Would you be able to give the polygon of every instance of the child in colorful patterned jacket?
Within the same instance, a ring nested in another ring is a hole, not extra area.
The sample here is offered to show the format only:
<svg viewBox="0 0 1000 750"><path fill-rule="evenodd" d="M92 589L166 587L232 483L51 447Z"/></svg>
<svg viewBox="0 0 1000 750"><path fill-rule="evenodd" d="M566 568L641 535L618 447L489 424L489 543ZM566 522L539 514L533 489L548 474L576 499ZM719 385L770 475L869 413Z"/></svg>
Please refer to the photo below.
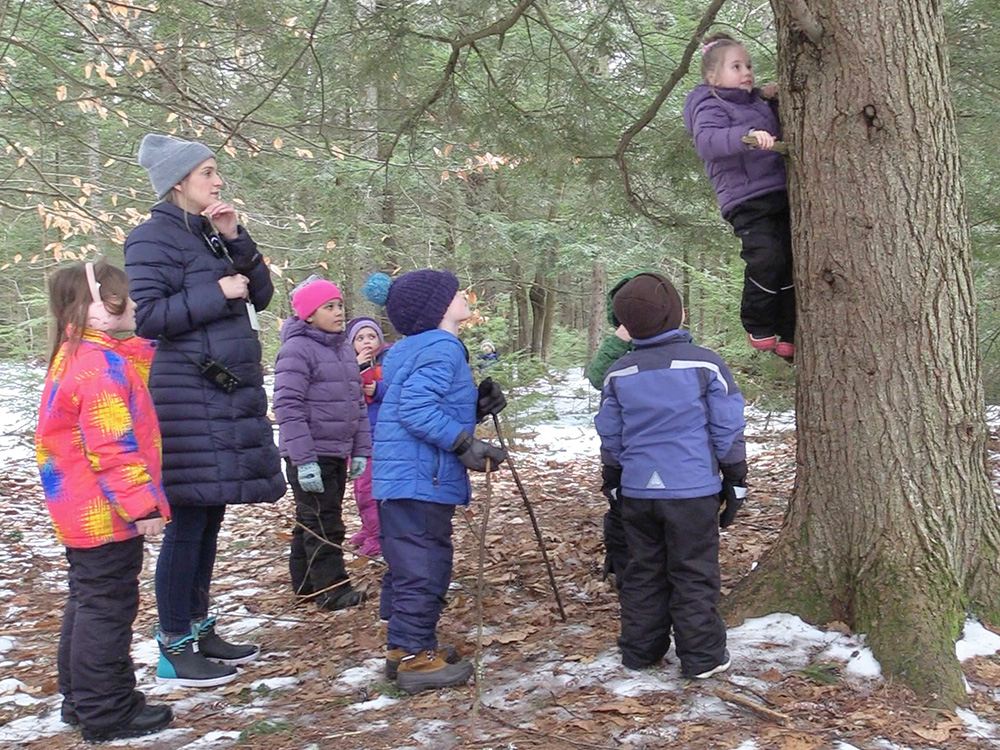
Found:
<svg viewBox="0 0 1000 750"><path fill-rule="evenodd" d="M137 615L144 535L160 534L171 513L162 485L160 430L147 384L154 348L151 342L134 336L135 305L128 295L128 280L124 271L103 262L67 266L53 273L49 285L55 337L36 430L36 450L44 493L59 543L65 545L69 569L69 594L64 613L58 652L58 685L63 698L61 716L65 723L79 726L84 740L96 742L151 734L169 725L174 717L169 706L147 704L136 684L130 653L132 625Z"/></svg>

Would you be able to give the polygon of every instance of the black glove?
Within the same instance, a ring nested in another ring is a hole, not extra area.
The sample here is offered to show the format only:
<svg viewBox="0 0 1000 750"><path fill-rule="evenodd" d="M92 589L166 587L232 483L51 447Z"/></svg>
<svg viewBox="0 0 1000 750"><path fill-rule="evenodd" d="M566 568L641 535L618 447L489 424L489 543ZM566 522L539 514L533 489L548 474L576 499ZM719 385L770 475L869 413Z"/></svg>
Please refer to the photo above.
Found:
<svg viewBox="0 0 1000 750"><path fill-rule="evenodd" d="M478 395L476 417L477 422L481 421L487 416L499 414L506 406L507 402L498 384L489 377L481 381L478 387Z"/></svg>
<svg viewBox="0 0 1000 750"><path fill-rule="evenodd" d="M725 528L731 525L744 502L746 493L746 487L732 484L729 480L723 478L720 496L725 505L720 514L719 519L720 528Z"/></svg>
<svg viewBox="0 0 1000 750"><path fill-rule="evenodd" d="M746 487L747 465L745 460L737 463L720 465L723 479L720 498L726 504L719 517L720 528L725 528L731 525L736 515L743 503L746 495Z"/></svg>
<svg viewBox="0 0 1000 750"><path fill-rule="evenodd" d="M616 499L620 496L620 492L622 473L622 467L618 466L602 463L602 492L608 500L612 500Z"/></svg>
<svg viewBox="0 0 1000 750"><path fill-rule="evenodd" d="M458 436L452 449L461 463L470 470L482 472L497 470L507 456L506 451L469 435L464 429Z"/></svg>

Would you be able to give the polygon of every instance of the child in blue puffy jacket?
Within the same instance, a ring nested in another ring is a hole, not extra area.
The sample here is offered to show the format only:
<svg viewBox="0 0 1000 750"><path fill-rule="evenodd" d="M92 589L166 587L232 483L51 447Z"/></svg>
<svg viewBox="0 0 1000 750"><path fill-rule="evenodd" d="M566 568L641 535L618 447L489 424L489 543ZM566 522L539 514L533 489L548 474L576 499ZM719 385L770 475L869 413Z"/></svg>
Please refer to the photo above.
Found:
<svg viewBox="0 0 1000 750"><path fill-rule="evenodd" d="M452 573L452 519L455 507L468 504L472 493L467 471L495 470L505 458L504 451L472 436L477 420L500 411L506 403L497 386L487 379L477 391L465 347L457 336L460 323L470 317L468 305L452 272L428 270L411 271L392 281L384 274L373 274L363 290L371 301L384 305L391 324L406 337L391 347L383 362L383 378L386 388L375 431L373 462L373 494L381 509L381 548L388 567L382 586L381 617L388 622L387 676L396 676L399 687L409 693L465 684L474 671L471 662L459 660L453 649L438 648L436 632Z"/></svg>
<svg viewBox="0 0 1000 750"><path fill-rule="evenodd" d="M603 447L621 467L620 503L630 556L619 598L622 622L619 643L624 666L637 669L656 664L668 651L672 629L683 676L701 680L730 668L724 623L717 610L720 595L719 528L730 525L745 496L744 400L726 364L715 353L693 344L691 334L681 329L684 314L680 296L667 278L655 273L641 273L622 287L613 298L613 313L631 335L634 349L610 367L604 379L601 407L594 421Z"/></svg>

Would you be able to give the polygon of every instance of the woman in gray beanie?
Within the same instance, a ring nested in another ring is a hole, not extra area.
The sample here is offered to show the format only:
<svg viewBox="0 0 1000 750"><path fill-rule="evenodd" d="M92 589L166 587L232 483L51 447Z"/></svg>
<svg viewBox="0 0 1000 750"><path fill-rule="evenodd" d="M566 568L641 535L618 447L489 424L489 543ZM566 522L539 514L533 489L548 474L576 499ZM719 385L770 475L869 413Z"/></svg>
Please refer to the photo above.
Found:
<svg viewBox="0 0 1000 750"><path fill-rule="evenodd" d="M258 657L258 646L229 644L215 632L215 618L209 615L209 591L220 528L227 504L273 502L285 494L285 483L267 412L255 311L267 307L274 292L269 271L232 207L219 199L223 183L212 151L202 143L151 133L141 142L138 159L147 172L158 200L148 220L132 230L125 244L125 258L139 335L159 341L148 381L162 430L163 479L172 514L157 563L156 578L160 652L157 680L179 686L214 686L236 679L236 666Z"/></svg>

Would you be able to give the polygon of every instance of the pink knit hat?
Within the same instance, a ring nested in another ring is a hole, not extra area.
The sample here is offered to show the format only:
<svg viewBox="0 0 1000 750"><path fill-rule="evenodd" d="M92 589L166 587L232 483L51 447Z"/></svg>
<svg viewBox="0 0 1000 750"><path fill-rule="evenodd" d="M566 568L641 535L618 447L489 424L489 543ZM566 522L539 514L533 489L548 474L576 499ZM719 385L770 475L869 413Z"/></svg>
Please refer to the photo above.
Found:
<svg viewBox="0 0 1000 750"><path fill-rule="evenodd" d="M294 291L291 298L291 304L298 318L304 320L311 316L315 311L328 302L335 299L342 299L342 293L335 284L322 278L317 277L309 280Z"/></svg>

